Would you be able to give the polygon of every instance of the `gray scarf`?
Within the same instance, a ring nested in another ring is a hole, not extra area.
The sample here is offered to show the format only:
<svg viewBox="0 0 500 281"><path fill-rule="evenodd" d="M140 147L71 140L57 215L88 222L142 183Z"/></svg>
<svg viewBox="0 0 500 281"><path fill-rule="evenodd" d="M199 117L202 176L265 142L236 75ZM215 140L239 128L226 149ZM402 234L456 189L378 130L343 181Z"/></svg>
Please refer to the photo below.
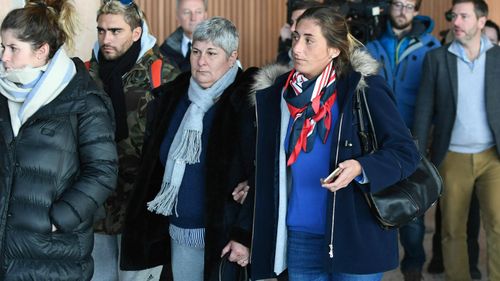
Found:
<svg viewBox="0 0 500 281"><path fill-rule="evenodd" d="M153 200L147 203L149 211L167 216L172 215L174 207L177 203L178 192L184 175L186 164L192 164L199 163L202 147L203 118L205 114L215 103L226 88L234 82L238 71L238 67L235 63L226 73L209 88L205 89L201 88L195 80L191 77L188 92L188 96L191 103L186 112L176 133L169 150L160 191Z"/></svg>

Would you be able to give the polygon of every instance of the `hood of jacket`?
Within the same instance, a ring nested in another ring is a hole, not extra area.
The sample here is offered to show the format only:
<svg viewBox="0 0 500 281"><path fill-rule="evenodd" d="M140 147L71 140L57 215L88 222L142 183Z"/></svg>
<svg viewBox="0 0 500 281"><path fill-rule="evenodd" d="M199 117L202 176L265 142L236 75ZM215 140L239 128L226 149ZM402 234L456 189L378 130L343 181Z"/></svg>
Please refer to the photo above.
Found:
<svg viewBox="0 0 500 281"><path fill-rule="evenodd" d="M431 34L434 28L434 22L430 17L421 15L418 15L413 18L412 24L412 28L410 31L406 36L413 37L420 37L425 34ZM390 20L387 21L386 36L395 37L396 37L392 28L392 24L391 24Z"/></svg>
<svg viewBox="0 0 500 281"><path fill-rule="evenodd" d="M357 90L361 90L367 87L365 80L365 77L378 74L380 64L365 50L358 48L351 52L350 63L353 70L361 74L361 78L357 86ZM251 93L252 103L255 104L255 94L257 91L265 89L273 85L279 77L287 73L291 70L288 66L276 63L265 66L259 70L255 78L255 82L251 88Z"/></svg>

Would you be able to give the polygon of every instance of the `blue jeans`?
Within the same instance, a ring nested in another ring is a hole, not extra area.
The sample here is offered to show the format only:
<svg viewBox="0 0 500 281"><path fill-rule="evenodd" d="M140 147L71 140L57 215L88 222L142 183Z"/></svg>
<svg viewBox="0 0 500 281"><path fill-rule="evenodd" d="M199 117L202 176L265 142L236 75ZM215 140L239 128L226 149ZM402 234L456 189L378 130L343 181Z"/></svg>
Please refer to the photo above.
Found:
<svg viewBox="0 0 500 281"><path fill-rule="evenodd" d="M323 265L322 257L318 254L323 250L323 235L314 234L294 231L288 231L288 248L287 252L288 268L288 273L289 281L380 281L384 273L366 274L327 273Z"/></svg>
<svg viewBox="0 0 500 281"><path fill-rule="evenodd" d="M402 272L414 271L421 272L423 265L425 261L425 253L423 245L424 235L425 233L424 216L422 216L402 226L399 230L399 236L400 242L404 250L404 256L401 262L401 268L400 266Z"/></svg>

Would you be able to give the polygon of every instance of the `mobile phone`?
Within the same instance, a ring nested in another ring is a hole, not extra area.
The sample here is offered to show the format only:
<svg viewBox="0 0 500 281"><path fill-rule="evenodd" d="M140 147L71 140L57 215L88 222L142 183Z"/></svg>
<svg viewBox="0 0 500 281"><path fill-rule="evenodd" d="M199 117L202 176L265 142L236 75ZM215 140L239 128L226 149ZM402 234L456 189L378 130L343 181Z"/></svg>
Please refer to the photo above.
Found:
<svg viewBox="0 0 500 281"><path fill-rule="evenodd" d="M324 179L320 179L321 183L323 184L330 183L334 181L336 177L338 177L342 170L340 167L338 167Z"/></svg>

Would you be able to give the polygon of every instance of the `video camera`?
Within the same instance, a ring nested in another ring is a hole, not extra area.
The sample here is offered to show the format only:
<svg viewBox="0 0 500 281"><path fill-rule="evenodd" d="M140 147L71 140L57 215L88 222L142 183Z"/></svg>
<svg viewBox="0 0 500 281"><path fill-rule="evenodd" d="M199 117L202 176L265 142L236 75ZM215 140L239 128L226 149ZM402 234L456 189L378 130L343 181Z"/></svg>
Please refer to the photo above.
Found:
<svg viewBox="0 0 500 281"><path fill-rule="evenodd" d="M325 0L324 4L332 5L338 8L338 11L345 16L350 28L350 32L359 40L364 43L368 41L376 39L385 26L386 16L389 10L390 0Z"/></svg>

